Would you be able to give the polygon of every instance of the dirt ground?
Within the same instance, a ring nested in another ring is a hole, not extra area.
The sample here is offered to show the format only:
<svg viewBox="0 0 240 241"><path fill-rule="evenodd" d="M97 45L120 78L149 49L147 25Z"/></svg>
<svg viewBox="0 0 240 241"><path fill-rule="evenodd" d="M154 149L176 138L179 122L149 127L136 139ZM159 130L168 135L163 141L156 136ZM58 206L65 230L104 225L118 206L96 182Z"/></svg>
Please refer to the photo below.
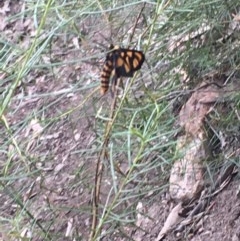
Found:
<svg viewBox="0 0 240 241"><path fill-rule="evenodd" d="M9 139L9 133L6 132L6 128L2 126L0 142L2 146L6 146L7 154L0 154L0 165L8 174L8 178L2 180L0 199L1 206L0 211L1 223L0 240L23 240L18 236L27 237L28 233L34 237L30 240L48 240L36 233L30 234L30 227L35 226L38 231L43 227L54 238L50 240L87 240L91 227L91 213L98 144L96 138L99 125L96 120L96 109L102 106L110 108L109 96L88 102L81 107L81 113L79 113L79 106L91 90L86 89L93 77L97 79L99 75L99 67L92 64L75 63L60 67L54 65L51 72L43 66L51 60L56 62L80 59L95 54L90 46L84 47L84 53L75 49L75 39L71 36L64 39L60 36L54 40L54 46L50 54L46 52L42 55L43 67L31 71L22 81L14 95L8 109L5 114L8 124L14 131L14 138L17 143L21 143L23 153L10 152L16 149ZM181 235L173 232L168 234L164 240L217 241L215 240L234 241L240 240L240 191L239 174L236 174L230 184L212 199L208 210L198 223L193 223L191 228L181 231ZM156 196L157 191L150 191L134 204L134 209L140 211L135 216L136 222L118 229L109 236L106 235L104 240L155 240L164 224L169 213L174 205L170 200L168 194L168 181L167 176L161 184L167 187ZM6 17L12 16L22 11L23 5L20 1L3 1L0 5L1 9L0 22L2 37L19 46L28 46L35 31L33 24L29 19L5 21ZM102 192L107 194L111 187L111 179L104 177L104 183ZM86 80L85 86L79 85L77 80L83 76ZM5 220L17 220L18 218L23 220L18 221L18 233L13 221L9 223ZM1 79L7 79L7 74L0 73ZM10 161L7 169L5 159ZM24 207L19 204L23 203L27 210L23 211ZM193 229L194 225L198 225L198 230ZM7 80L3 85L8 86L9 82ZM98 85L98 81L93 83L94 87ZM162 170L157 170L159 176ZM84 95L81 90L85 88ZM9 158L10 153L14 154ZM155 175L154 180L158 180ZM30 217L27 212L31 213Z"/></svg>

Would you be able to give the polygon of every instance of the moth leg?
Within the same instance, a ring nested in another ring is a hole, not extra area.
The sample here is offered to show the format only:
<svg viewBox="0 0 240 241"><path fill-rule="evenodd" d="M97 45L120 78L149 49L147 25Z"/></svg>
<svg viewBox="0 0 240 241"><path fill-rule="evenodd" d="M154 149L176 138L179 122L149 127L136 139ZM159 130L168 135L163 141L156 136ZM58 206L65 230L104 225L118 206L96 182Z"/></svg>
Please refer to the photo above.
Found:
<svg viewBox="0 0 240 241"><path fill-rule="evenodd" d="M123 90L124 90L124 86L122 78L120 78L118 82L119 82L117 85L117 87L119 87Z"/></svg>
<svg viewBox="0 0 240 241"><path fill-rule="evenodd" d="M120 95L121 97L124 91L124 87L122 78L120 77L121 78L117 78L115 83L117 84L114 84L114 93L120 97Z"/></svg>
<svg viewBox="0 0 240 241"><path fill-rule="evenodd" d="M112 77L111 82L111 86L110 93L111 91L111 96L114 97L114 93L116 92L116 87L118 84L118 80L117 75L114 74Z"/></svg>

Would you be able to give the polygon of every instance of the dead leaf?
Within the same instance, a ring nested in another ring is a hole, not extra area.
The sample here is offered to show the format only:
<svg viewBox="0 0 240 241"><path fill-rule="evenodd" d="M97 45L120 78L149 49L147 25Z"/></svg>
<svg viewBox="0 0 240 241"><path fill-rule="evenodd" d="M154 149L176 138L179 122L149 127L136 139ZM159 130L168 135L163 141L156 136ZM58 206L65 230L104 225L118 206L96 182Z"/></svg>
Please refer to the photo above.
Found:
<svg viewBox="0 0 240 241"><path fill-rule="evenodd" d="M183 219L183 218L179 216L179 214L182 210L182 203L180 203L172 209L168 216L168 217L165 222L163 227L160 232L156 240L154 241L161 241L169 231L171 231L173 227Z"/></svg>

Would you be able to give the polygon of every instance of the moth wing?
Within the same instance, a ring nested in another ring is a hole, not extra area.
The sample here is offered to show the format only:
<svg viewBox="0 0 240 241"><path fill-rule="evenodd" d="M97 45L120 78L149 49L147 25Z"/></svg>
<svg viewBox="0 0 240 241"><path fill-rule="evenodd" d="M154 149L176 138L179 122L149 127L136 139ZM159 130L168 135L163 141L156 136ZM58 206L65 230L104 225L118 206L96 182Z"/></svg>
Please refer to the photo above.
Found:
<svg viewBox="0 0 240 241"><path fill-rule="evenodd" d="M134 50L123 49L119 49L114 55L114 66L116 73L117 77L133 77L135 71L140 69L144 61L144 55L142 52Z"/></svg>

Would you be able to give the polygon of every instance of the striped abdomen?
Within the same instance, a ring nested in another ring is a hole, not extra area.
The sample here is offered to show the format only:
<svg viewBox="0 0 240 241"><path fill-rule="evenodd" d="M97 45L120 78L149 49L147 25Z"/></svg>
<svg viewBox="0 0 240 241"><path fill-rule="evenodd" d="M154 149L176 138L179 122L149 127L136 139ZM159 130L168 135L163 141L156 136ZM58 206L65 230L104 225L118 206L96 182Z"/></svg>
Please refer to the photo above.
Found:
<svg viewBox="0 0 240 241"><path fill-rule="evenodd" d="M111 60L106 60L104 64L103 69L101 73L101 87L100 91L102 95L104 94L108 91L109 87L109 85L111 74L113 70L113 64Z"/></svg>

